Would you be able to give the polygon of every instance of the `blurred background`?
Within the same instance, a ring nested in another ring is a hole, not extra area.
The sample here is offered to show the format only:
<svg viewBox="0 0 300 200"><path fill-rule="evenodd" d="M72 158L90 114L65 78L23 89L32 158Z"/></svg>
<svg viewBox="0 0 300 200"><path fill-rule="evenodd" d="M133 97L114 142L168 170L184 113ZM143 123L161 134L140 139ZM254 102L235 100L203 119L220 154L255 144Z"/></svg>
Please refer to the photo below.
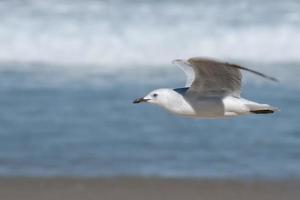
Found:
<svg viewBox="0 0 300 200"><path fill-rule="evenodd" d="M70 176L93 177L130 176L185 177L252 179L258 178L285 179L300 177L300 104L300 55L300 2L296 0L279 1L269 0L242 0L238 1L206 0L172 0L141 0L1 0L0 5L0 176ZM196 120L177 117L151 105L132 105L133 99L144 95L153 89L164 87L181 87L185 82L185 75L169 62L174 59L194 56L212 57L240 64L278 78L280 83L272 83L245 73L244 96L255 101L268 103L282 109L280 113L263 116L251 116L222 120Z"/></svg>

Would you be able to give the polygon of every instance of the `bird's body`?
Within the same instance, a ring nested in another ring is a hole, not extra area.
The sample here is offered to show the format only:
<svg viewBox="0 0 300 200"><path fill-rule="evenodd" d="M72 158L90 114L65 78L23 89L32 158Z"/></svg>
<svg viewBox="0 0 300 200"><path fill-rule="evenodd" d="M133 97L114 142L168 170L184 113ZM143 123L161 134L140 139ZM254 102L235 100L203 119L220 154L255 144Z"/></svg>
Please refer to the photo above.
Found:
<svg viewBox="0 0 300 200"><path fill-rule="evenodd" d="M240 71L241 69L246 70L269 79L276 80L273 78L252 70L236 65L229 64L207 59L199 58L192 58L187 61L181 60L175 60L174 63L184 70L187 76L187 80L186 87L183 88L171 89L166 88L154 90L144 97L138 99L133 103L148 102L160 106L172 113L184 116L196 118L221 118L228 117L251 114L263 114L272 113L278 109L266 104L262 104L247 100L240 96L241 82L242 77Z"/></svg>

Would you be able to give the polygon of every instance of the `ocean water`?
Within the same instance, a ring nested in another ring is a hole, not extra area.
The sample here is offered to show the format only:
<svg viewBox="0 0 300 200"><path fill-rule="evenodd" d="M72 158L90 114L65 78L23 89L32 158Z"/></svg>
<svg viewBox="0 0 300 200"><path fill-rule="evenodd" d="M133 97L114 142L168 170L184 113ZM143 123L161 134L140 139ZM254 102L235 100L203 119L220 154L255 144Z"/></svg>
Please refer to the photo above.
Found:
<svg viewBox="0 0 300 200"><path fill-rule="evenodd" d="M300 87L299 83L300 79L300 4L297 0L279 1L254 1L246 0L238 1L168 1L101 0L95 1L63 1L45 0L9 1L0 1L0 164L0 176L77 176L92 177L131 176L229 178L247 179L256 178L300 178L300 172ZM281 112L271 115L259 115L221 120L195 120L172 115L155 106L147 105L132 105L133 99L144 95L153 89L164 87L181 87L185 81L184 74L169 62L173 59L193 56L208 56L235 62L279 78L280 83L273 83L245 73L243 96L249 99L270 104L280 108Z"/></svg>

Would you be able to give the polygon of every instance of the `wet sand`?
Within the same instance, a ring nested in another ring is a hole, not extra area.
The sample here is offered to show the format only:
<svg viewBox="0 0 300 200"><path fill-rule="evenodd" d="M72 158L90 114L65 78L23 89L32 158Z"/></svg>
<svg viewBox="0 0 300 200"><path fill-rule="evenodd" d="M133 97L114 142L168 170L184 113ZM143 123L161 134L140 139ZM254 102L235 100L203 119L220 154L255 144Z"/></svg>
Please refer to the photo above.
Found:
<svg viewBox="0 0 300 200"><path fill-rule="evenodd" d="M7 200L99 200L153 200L202 200L266 200L300 200L300 181L250 181L246 182L230 180L231 181L219 180L183 179L140 178L99 178L95 179L75 178L0 178L0 199Z"/></svg>

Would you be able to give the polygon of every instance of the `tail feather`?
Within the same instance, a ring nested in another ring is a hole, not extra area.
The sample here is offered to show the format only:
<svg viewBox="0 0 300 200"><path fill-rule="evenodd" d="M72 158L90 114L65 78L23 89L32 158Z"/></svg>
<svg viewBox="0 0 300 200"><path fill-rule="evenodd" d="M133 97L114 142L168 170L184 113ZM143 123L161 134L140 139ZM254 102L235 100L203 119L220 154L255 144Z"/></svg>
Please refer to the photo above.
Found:
<svg viewBox="0 0 300 200"><path fill-rule="evenodd" d="M279 111L279 109L271 106L267 104L260 104L256 103L254 104L249 104L247 105L249 109L250 114L251 113L258 114L269 114L273 113L277 111Z"/></svg>
<svg viewBox="0 0 300 200"><path fill-rule="evenodd" d="M251 113L258 114L270 114L276 112L273 110L253 110L255 111L250 111Z"/></svg>

